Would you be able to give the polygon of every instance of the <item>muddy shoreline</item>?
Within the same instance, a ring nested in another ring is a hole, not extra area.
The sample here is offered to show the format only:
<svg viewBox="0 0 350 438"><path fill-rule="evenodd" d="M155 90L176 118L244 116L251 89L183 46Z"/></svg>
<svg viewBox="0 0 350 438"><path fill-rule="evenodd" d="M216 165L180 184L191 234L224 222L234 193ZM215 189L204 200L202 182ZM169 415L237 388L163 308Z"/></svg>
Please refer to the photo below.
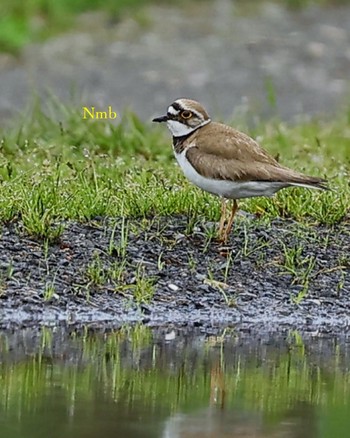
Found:
<svg viewBox="0 0 350 438"><path fill-rule="evenodd" d="M258 326L267 331L291 327L305 331L342 332L350 326L350 270L348 255L350 251L350 223L344 223L331 227L301 225L291 220L277 219L268 224L247 216L239 218L228 247L223 249L218 243L208 238L208 231L214 224L202 223L190 224L186 217L159 218L147 220L113 221L102 218L83 224L72 222L63 223L65 230L57 242L47 245L42 240L29 237L20 222L2 225L0 242L0 269L1 277L0 328L67 325L74 326L89 325L93 327L118 327L124 324L141 322L151 326L198 326L203 327L234 326L242 330ZM290 259L294 254L294 274Z"/></svg>

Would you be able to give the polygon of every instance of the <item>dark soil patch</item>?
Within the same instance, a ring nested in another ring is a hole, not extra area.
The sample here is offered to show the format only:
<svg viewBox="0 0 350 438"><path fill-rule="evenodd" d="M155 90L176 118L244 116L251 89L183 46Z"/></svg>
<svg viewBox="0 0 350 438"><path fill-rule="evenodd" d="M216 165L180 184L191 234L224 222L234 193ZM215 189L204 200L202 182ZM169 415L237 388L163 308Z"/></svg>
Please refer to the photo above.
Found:
<svg viewBox="0 0 350 438"><path fill-rule="evenodd" d="M332 227L305 227L292 221L275 220L269 225L246 218L239 218L228 248L224 249L216 242L209 239L207 229L213 224L197 225L188 234L189 224L184 216L125 222L119 220L115 223L99 218L88 224L66 223L64 232L59 241L45 247L44 242L27 236L21 230L21 223L3 225L0 242L0 269L1 276L0 321L3 328L14 324L19 326L93 323L99 325L107 323L113 325L140 321L154 326L168 324L187 325L235 325L290 326L331 331L349 326L350 290L350 225L345 223ZM153 298L142 297L143 278L154 292ZM123 226L129 230L124 252L121 240ZM141 289L135 299L138 283ZM304 291L307 295L299 301ZM288 271L288 266L296 271Z"/></svg>

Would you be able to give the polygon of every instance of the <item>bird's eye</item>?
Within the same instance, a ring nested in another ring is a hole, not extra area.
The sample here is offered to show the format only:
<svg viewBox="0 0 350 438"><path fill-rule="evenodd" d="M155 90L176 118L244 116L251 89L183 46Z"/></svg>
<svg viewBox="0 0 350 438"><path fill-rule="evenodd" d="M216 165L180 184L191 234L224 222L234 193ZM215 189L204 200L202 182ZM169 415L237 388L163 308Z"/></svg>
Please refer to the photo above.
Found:
<svg viewBox="0 0 350 438"><path fill-rule="evenodd" d="M192 112L187 110L185 110L181 112L181 117L184 119L188 119L192 117Z"/></svg>

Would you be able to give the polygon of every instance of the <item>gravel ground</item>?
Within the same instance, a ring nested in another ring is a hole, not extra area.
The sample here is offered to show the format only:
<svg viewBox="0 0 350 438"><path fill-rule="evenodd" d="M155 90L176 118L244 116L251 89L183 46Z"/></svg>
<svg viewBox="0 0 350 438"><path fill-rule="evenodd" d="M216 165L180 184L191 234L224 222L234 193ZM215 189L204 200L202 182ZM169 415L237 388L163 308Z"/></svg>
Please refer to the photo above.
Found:
<svg viewBox="0 0 350 438"><path fill-rule="evenodd" d="M122 222L111 223L99 217L89 224L66 223L64 232L59 241L45 249L43 242L26 236L18 222L2 226L0 245L1 292L0 305L1 327L20 326L70 324L105 324L117 326L127 322L140 321L153 326L161 326L165 324L211 326L225 325L264 326L269 330L275 327L289 326L334 331L343 330L349 326L350 286L350 223L345 223L332 227L302 227L293 221L278 219L267 225L249 216L241 216L237 221L229 246L223 249L217 242L207 242L206 229L214 224L198 224L187 236L188 222L184 217L161 218L123 223L130 230L125 251L126 264L121 279L114 284L107 277L97 285L92 283L86 269L98 260L100 268L105 272L115 263L120 266L122 259L115 249L110 255L108 249L111 243L118 247L122 233ZM146 278L153 278L154 296L148 303L136 304L133 294L136 280L141 271ZM300 252L296 259L299 280L285 271L285 251L289 252L298 247ZM315 262L309 278L307 295L297 305L296 300L303 288L301 279L311 261Z"/></svg>

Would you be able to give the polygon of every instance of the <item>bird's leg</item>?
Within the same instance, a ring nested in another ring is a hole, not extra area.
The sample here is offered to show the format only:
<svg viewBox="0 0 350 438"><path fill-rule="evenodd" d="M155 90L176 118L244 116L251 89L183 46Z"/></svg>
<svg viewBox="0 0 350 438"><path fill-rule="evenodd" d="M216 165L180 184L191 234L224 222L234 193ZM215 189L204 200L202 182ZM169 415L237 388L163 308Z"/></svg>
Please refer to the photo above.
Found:
<svg viewBox="0 0 350 438"><path fill-rule="evenodd" d="M219 225L218 235L220 240L223 240L223 236L225 235L224 229L226 217L226 202L225 198L222 198L221 201L221 215Z"/></svg>
<svg viewBox="0 0 350 438"><path fill-rule="evenodd" d="M238 209L238 204L236 200L234 198L230 215L228 221L224 234L224 242L226 243L228 239L228 237L231 231L235 215Z"/></svg>

